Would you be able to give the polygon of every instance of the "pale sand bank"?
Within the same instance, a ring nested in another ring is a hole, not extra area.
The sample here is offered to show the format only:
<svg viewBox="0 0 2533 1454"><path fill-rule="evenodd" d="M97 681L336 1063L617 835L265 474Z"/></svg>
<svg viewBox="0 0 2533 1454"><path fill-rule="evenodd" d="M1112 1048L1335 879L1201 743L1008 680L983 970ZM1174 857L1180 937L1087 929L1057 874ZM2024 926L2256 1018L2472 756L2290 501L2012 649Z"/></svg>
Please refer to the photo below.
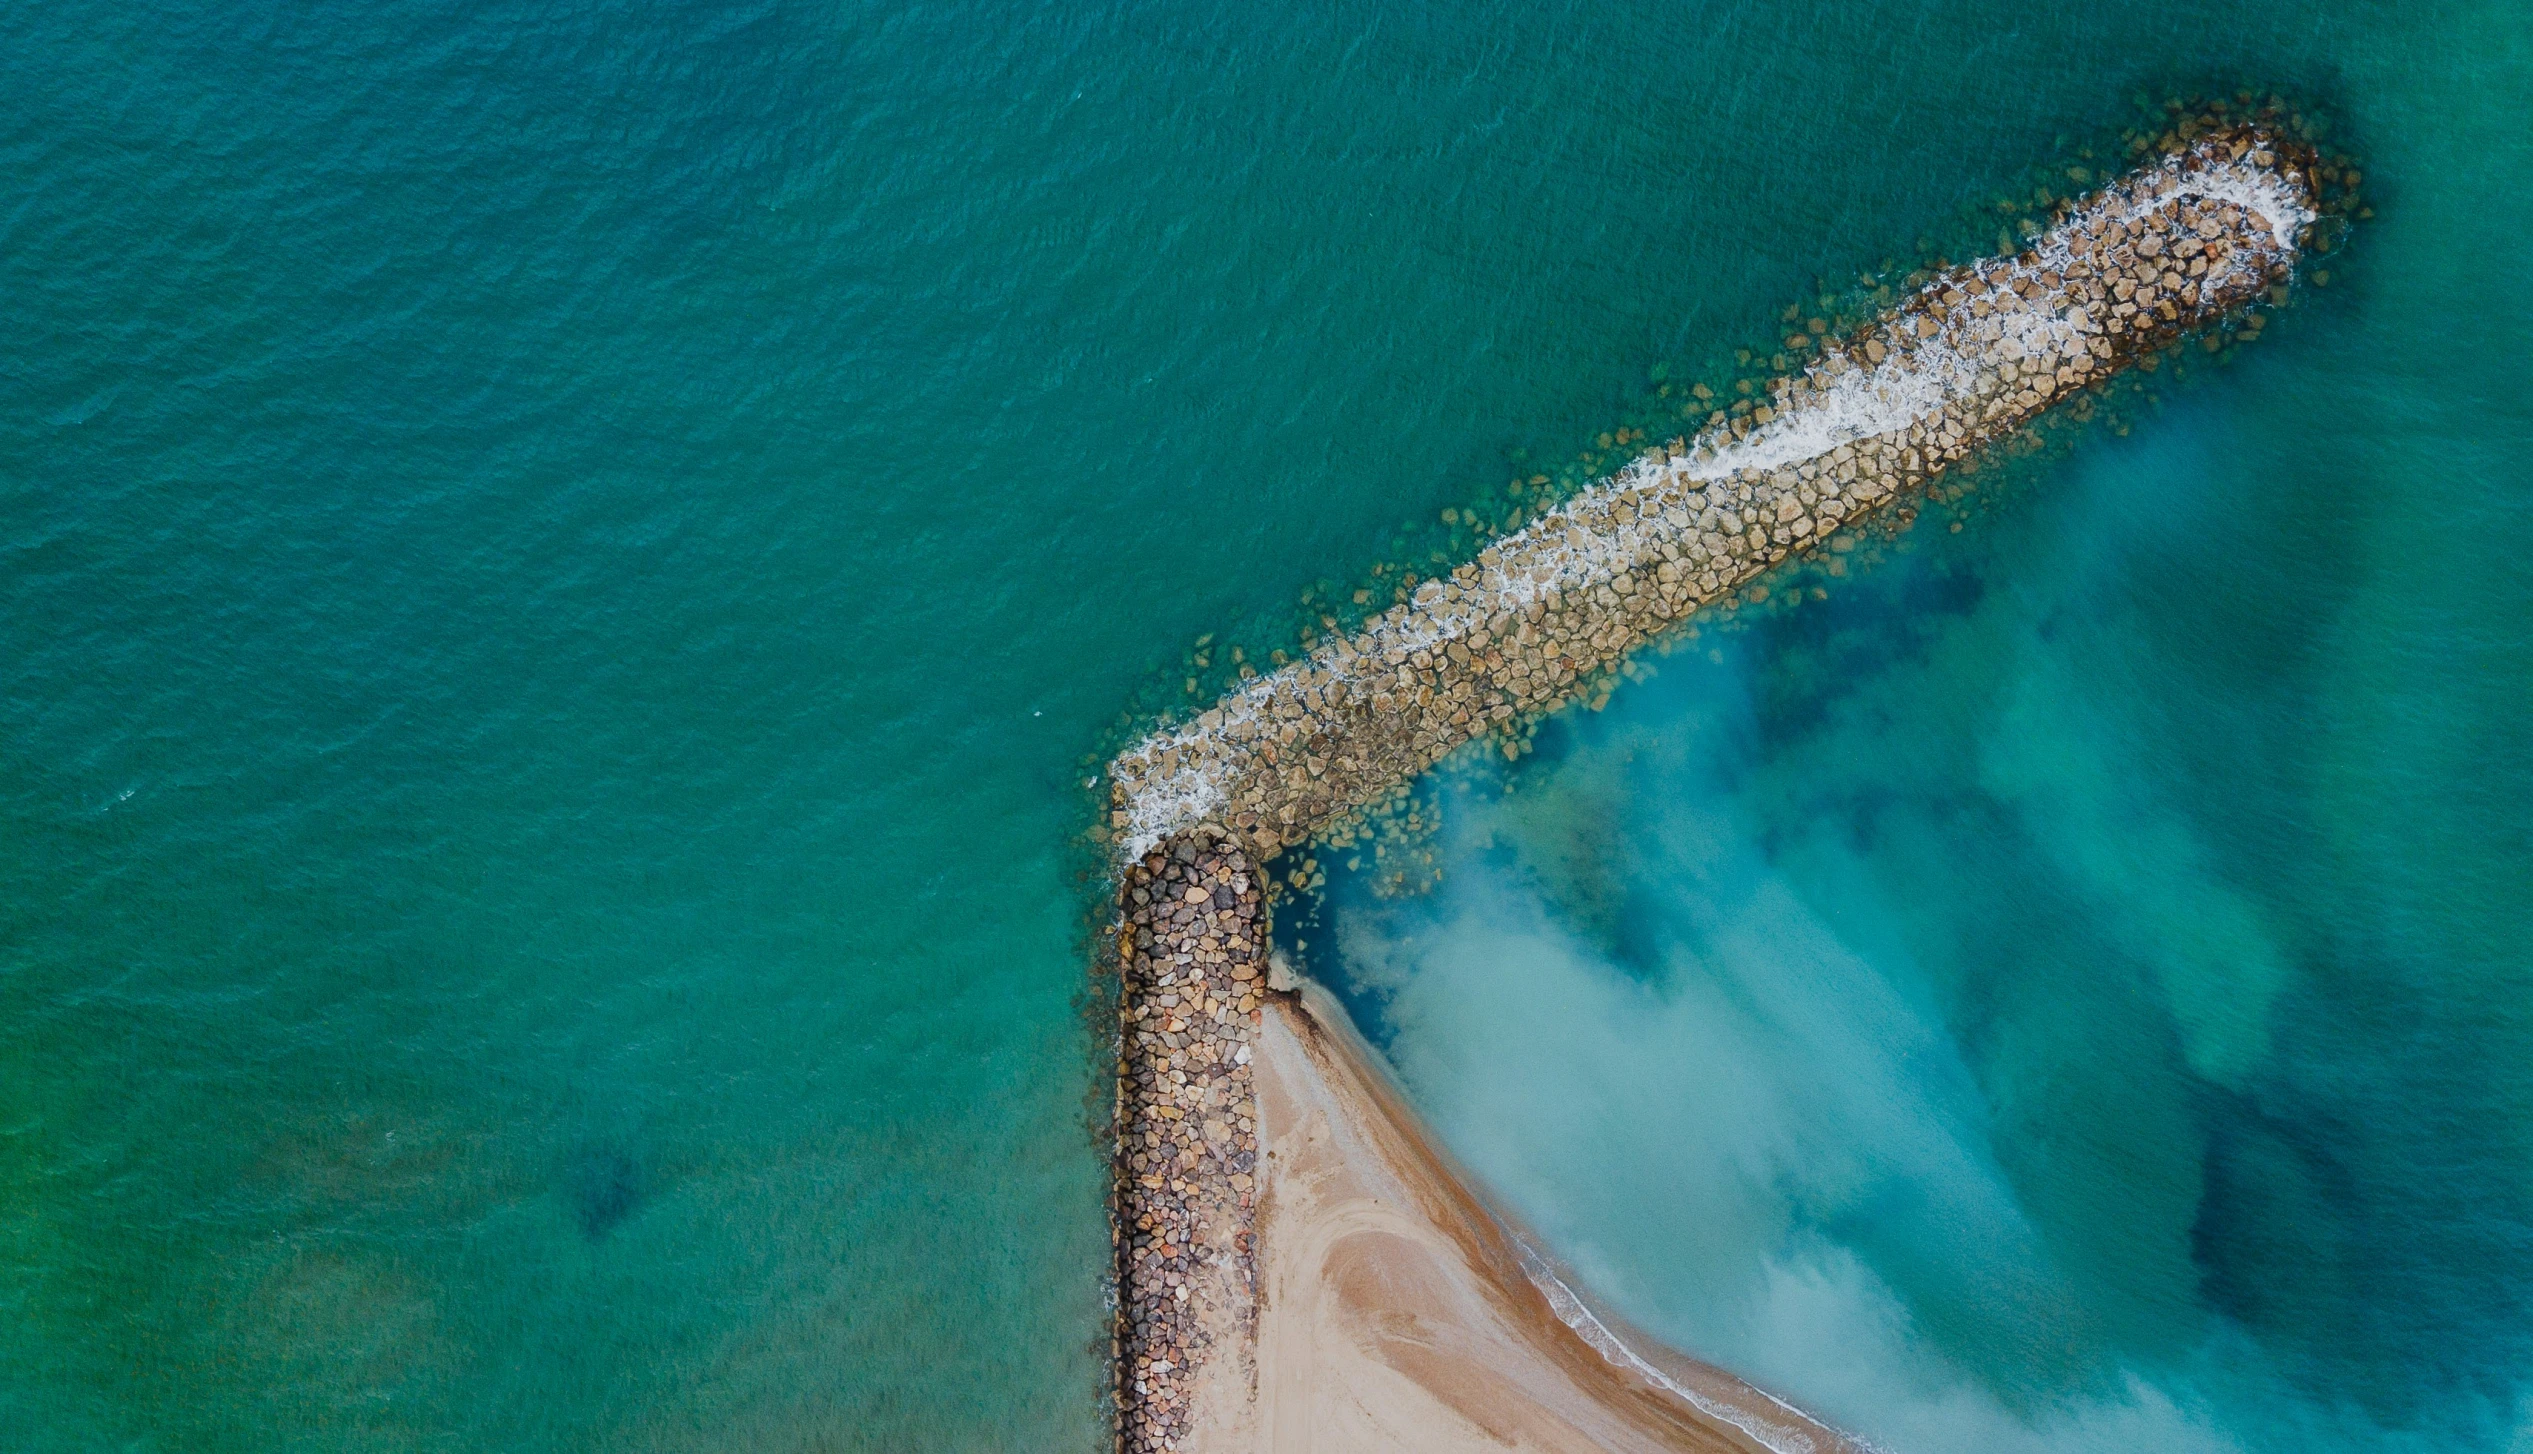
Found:
<svg viewBox="0 0 2533 1454"><path fill-rule="evenodd" d="M1625 1339L1624 1350L1606 1356L1565 1323L1524 1268L1513 1230L1477 1198L1406 1107L1327 992L1307 985L1301 995L1274 995L1264 1007L1253 1063L1262 1174L1256 1221L1257 1314L1252 1356L1209 1359L1195 1388L1193 1425L1182 1448L1217 1454L1423 1454L1427 1451L1722 1451L1842 1454L1859 1446L1732 1376L1671 1353L1596 1308L1603 1339Z"/></svg>

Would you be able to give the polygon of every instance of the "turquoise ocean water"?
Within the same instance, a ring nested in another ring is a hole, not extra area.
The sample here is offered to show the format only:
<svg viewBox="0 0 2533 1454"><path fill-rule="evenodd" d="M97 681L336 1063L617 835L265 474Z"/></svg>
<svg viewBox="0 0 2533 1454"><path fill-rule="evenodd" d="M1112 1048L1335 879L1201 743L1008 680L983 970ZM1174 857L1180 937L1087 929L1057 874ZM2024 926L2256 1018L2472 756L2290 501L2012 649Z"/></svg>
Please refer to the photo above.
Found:
<svg viewBox="0 0 2533 1454"><path fill-rule="evenodd" d="M1551 732L1505 794L1453 809L1446 887L1407 909L1331 895L1359 998L1444 1134L1621 1306L1895 1447L2507 1448L2533 1367L2533 992L2521 933L2533 895L2526 269L2533 267L2533 23L2517 4L1130 7L216 3L156 9L73 1L0 13L0 277L13 325L0 411L0 1444L22 1449L1096 1449L1106 1246L1086 979L1082 759L1187 642L1369 565L1383 536L1501 478L1508 449L1571 452L1667 357L1768 334L1781 306L1876 262L2151 94L2282 83L2326 106L2381 215L2254 349L2057 464L2008 506Z"/></svg>

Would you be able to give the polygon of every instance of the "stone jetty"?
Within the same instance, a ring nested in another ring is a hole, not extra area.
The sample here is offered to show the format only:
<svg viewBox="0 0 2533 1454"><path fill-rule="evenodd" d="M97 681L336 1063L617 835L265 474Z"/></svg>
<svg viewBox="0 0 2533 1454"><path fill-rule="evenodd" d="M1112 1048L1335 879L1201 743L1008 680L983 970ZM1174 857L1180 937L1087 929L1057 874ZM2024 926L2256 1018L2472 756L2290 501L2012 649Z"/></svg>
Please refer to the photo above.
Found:
<svg viewBox="0 0 2533 1454"><path fill-rule="evenodd" d="M1124 753L1111 764L1112 824L1127 860L1200 823L1214 822L1266 857L1415 775L1476 734L1558 703L1576 680L1944 469L2047 408L2194 328L2252 304L2285 278L2315 212L2309 153L2265 131L2245 125L2205 136L2085 199L2022 254L1968 264L1935 279L1858 335L1830 344L1801 375L1776 381L1760 407L1651 452L1370 622Z"/></svg>
<svg viewBox="0 0 2533 1454"><path fill-rule="evenodd" d="M1117 947L1123 1008L1116 1151L1121 1448L1135 1452L1180 1449L1203 1392L1245 1400L1252 1369L1246 1346L1256 1315L1255 1213L1258 1188L1258 1111L1250 1069L1268 966L1262 881L1239 843L1210 825L1200 825L1124 866Z"/></svg>
<svg viewBox="0 0 2533 1454"><path fill-rule="evenodd" d="M2235 123L2202 133L2069 207L2022 252L1947 270L1852 336L1831 340L1800 374L1776 380L1747 414L1714 413L1698 434L1657 447L1369 622L1125 752L1111 764L1110 824L1118 846L1123 1017L1117 1118L1120 1446L1135 1453L1193 1448L1210 1404L1251 1396L1248 1334L1256 1315L1257 1119L1249 1067L1267 968L1260 863L1368 805L1468 741L1560 705L1591 674L1846 526L1919 490L1948 466L2191 331L2253 306L2285 283L2317 215L2313 154L2261 125Z"/></svg>

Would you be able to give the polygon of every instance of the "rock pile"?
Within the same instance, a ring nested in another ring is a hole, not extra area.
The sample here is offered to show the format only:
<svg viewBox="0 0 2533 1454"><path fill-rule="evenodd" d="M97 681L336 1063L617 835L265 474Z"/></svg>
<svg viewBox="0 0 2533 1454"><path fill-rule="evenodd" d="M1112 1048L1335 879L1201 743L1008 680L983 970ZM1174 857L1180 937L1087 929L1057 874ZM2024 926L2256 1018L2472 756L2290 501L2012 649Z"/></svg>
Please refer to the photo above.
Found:
<svg viewBox="0 0 2533 1454"><path fill-rule="evenodd" d="M1267 968L1262 882L1239 844L1218 830L1200 827L1126 865L1122 878L1118 953L1123 983L1117 1152L1118 1349L1120 1446L1131 1454L1173 1449L1187 1430L1199 1371L1230 1379L1244 1399L1252 1372L1246 1346L1255 1321L1253 1222L1258 1154L1256 1109L1249 1066Z"/></svg>
<svg viewBox="0 0 2533 1454"><path fill-rule="evenodd" d="M1210 1389L1246 1399L1254 1376L1256 1111L1248 1066L1267 966L1258 864L1385 794L1476 735L1559 704L1581 678L1864 514L1915 491L1951 463L2189 331L2247 307L2285 282L2315 215L2311 154L2256 125L2206 131L2071 208L2025 252L1948 271L1854 336L1828 343L1802 375L1772 382L1765 403L1738 417L1719 410L1693 440L1674 441L1491 547L1358 631L1242 688L1186 725L1151 736L1112 763L1111 822L1120 845L1122 1017L1117 1118L1118 1389L1121 1447L1133 1454L1181 1448Z"/></svg>
<svg viewBox="0 0 2533 1454"><path fill-rule="evenodd" d="M1230 832L1262 860L1419 773L1474 735L1557 704L1587 674L1856 518L1922 486L1938 471L2186 332L2249 306L2286 280L2315 212L2310 153L2252 124L2206 133L2076 204L2023 253L1950 270L1856 335L1828 344L1802 375L1775 380L1764 403L1738 418L1719 411L1693 440L1671 442L1417 591L1414 598L1122 754L1111 766L1111 823L1129 859L1205 822Z"/></svg>

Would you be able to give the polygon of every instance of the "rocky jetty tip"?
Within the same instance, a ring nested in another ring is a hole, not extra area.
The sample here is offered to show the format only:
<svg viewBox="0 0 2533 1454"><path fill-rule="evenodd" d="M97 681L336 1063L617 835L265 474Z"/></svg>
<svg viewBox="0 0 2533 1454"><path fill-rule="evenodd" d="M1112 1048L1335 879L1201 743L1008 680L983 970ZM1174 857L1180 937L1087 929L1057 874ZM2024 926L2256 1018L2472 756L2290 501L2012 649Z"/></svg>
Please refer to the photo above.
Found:
<svg viewBox="0 0 2533 1454"><path fill-rule="evenodd" d="M2287 282L2317 211L2311 152L2270 128L2238 123L2200 134L2078 202L2022 252L1952 268L1770 390L1762 406L1651 451L1370 622L1125 751L1111 766L1110 824L1117 842L1122 1016L1116 1117L1119 1447L1133 1453L1201 1448L1212 1411L1254 1398L1261 1139L1251 1065L1269 973L1260 863L1374 801L1478 735L1561 705L1580 680L1862 517L1914 494L1948 466L2195 329L2255 305Z"/></svg>

